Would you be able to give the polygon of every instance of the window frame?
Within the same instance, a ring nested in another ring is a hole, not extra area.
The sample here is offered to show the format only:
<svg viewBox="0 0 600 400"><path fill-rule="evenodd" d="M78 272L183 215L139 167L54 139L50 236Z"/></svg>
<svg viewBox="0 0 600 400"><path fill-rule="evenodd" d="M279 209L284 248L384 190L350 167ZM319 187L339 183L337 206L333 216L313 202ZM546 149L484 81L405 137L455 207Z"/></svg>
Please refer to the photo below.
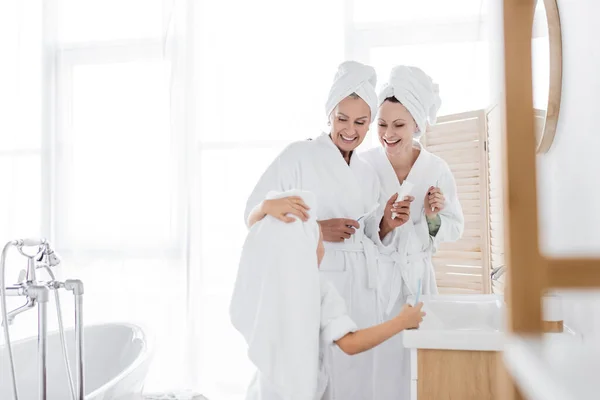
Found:
<svg viewBox="0 0 600 400"><path fill-rule="evenodd" d="M43 231L52 241L57 242L58 250L66 255L76 252L78 256L91 257L101 257L105 259L142 258L151 257L156 250L154 245L133 247L118 249L98 247L88 248L73 248L58 222L69 211L61 207L61 194L67 193L68 183L67 174L68 166L65 162L64 156L69 154L71 131L70 122L73 100L72 84L74 68L81 65L99 65L112 63L169 61L166 55L166 40L160 37L68 43L59 43L58 30L59 0L48 0L44 10L43 26L44 38L43 120L44 124L42 136L42 203ZM180 227L174 230L174 235L160 248L161 255L170 259L181 258L184 254L187 244L184 238L186 209L182 210L177 206L185 197L185 183L178 179L177 198L170 204L175 226ZM173 140L186 140L182 138L172 136Z"/></svg>

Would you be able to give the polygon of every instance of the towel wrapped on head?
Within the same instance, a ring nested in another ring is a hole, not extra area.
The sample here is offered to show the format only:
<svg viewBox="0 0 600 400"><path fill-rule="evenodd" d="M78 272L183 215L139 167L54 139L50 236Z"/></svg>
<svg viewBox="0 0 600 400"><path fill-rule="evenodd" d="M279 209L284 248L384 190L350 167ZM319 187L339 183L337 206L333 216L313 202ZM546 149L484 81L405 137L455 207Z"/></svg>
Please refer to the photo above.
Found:
<svg viewBox="0 0 600 400"><path fill-rule="evenodd" d="M362 98L367 104L371 111L371 123L376 115L378 106L375 88L377 82L376 73L373 67L354 61L346 61L339 66L326 103L326 115L329 116L341 101L353 93Z"/></svg>
<svg viewBox="0 0 600 400"><path fill-rule="evenodd" d="M400 65L393 68L390 74L389 81L385 83L379 94L379 107L388 98L395 97L401 104L405 106L415 120L418 130L414 137L419 137L425 132L429 124L435 124L437 117L437 113L441 105L441 99L439 95L439 87L430 77L417 67Z"/></svg>

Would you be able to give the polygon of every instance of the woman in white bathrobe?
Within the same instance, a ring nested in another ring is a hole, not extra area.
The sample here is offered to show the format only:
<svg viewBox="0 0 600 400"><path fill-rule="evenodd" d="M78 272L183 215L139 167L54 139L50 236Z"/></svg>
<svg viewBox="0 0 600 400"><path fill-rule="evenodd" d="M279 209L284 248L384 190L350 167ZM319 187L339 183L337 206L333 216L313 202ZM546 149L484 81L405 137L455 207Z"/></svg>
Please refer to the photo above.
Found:
<svg viewBox="0 0 600 400"><path fill-rule="evenodd" d="M377 96L375 92L376 76L373 68L353 61L341 63L335 78L326 105L326 112L331 128L329 133L323 134L314 140L296 142L287 147L266 170L255 187L247 202L245 218L249 226L268 215L285 220L288 213L305 217L306 205L298 198L284 199L278 202L263 202L269 190L284 191L295 189L308 190L315 194L319 207L316 216L324 236L326 252L320 269L322 275L330 281L345 300L350 316L360 329L373 326L383 321L381 293L379 287L377 264L378 251L377 247L381 245L379 233L383 213L379 211L380 188L378 178L374 170L355 154L355 150L362 142L377 111ZM334 348L331 367L332 397L339 400L371 400L380 398L374 383L374 355L372 351L352 357ZM389 220L387 225L402 222Z"/></svg>
<svg viewBox="0 0 600 400"><path fill-rule="evenodd" d="M369 350L405 329L417 327L425 314L421 311L422 303L415 307L405 306L397 316L384 323L359 331L356 325L348 315L344 301L330 283L319 275L318 267L324 256L324 251L321 232L314 216L317 212L316 201L312 192L292 191L280 193L275 192L268 195L269 201L289 197L298 198L311 207L305 223L296 218L289 225L269 216L252 227L245 242L230 308L231 322L244 337L248 345L248 355L258 370L248 389L246 400L315 400L332 398L329 383L329 358L334 344L350 356Z"/></svg>
<svg viewBox="0 0 600 400"><path fill-rule="evenodd" d="M410 221L396 229L383 227L384 242L389 247L381 247L379 264L386 315L391 317L404 304L408 295L414 295L420 287L423 294L438 293L432 257L440 243L459 240L463 232L464 219L453 175L445 161L423 148L417 139L426 131L428 124L435 123L436 115L441 103L438 86L421 70L415 67L399 66L392 69L389 80L379 94L378 133L381 146L361 154L364 158L377 172L381 186L380 202L396 194L411 196ZM382 392L378 400L409 400L410 374L409 353L404 350L400 338L395 338L376 349L377 369L375 376Z"/></svg>

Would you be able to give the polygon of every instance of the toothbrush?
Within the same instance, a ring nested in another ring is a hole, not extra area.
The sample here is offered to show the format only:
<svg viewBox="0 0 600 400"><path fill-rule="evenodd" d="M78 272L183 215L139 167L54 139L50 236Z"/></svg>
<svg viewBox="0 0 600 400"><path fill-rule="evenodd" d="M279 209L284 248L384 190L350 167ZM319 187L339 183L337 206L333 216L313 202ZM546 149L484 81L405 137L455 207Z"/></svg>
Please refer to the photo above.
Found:
<svg viewBox="0 0 600 400"><path fill-rule="evenodd" d="M379 207L379 203L376 203L374 207L371 210L364 214L359 217L356 221L359 222L375 212L376 211L377 211Z"/></svg>
<svg viewBox="0 0 600 400"><path fill-rule="evenodd" d="M436 180L436 186L435 186L436 188L439 187L439 180L440 179ZM431 207L431 211L434 212L435 210L435 209L432 205Z"/></svg>
<svg viewBox="0 0 600 400"><path fill-rule="evenodd" d="M421 292L422 278L419 278L418 283L418 287L415 300L414 306L417 306L419 302Z"/></svg>
<svg viewBox="0 0 600 400"><path fill-rule="evenodd" d="M377 211L379 207L379 203L376 203L374 207L373 207L366 213L361 216L357 219L357 222L368 216L372 214L376 211Z"/></svg>

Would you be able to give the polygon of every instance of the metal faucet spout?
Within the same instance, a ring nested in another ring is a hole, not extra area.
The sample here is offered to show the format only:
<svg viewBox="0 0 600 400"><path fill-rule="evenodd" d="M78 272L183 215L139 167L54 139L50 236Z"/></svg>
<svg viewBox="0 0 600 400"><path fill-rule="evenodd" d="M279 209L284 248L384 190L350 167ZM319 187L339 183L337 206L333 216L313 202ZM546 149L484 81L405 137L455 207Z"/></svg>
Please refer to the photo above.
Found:
<svg viewBox="0 0 600 400"><path fill-rule="evenodd" d="M15 309L11 311L7 314L7 322L9 326L13 323L16 316L35 307L36 303L36 300L28 297L26 303L22 306ZM2 321L2 326L5 322L6 321Z"/></svg>

